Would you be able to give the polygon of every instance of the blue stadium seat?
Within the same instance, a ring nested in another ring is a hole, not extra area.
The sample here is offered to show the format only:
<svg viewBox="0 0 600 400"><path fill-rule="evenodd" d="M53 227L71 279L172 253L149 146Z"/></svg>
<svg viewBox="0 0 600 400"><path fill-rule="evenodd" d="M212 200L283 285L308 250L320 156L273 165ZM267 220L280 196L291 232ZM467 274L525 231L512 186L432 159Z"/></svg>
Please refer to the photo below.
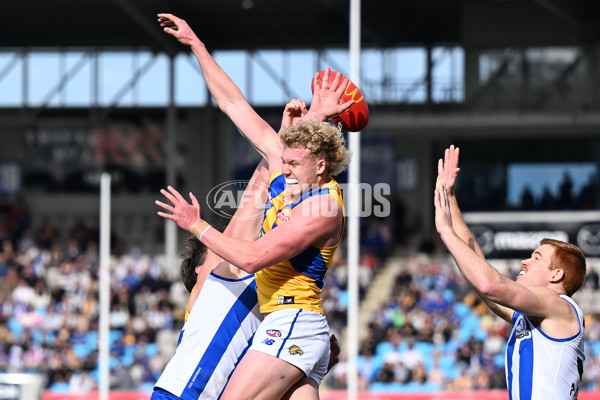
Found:
<svg viewBox="0 0 600 400"><path fill-rule="evenodd" d="M448 379L454 379L461 373L456 366L456 362L455 358L451 356L445 355L439 359L439 366L442 371L443 375Z"/></svg>
<svg viewBox="0 0 600 400"><path fill-rule="evenodd" d="M427 389L427 388L426 384L414 382L409 382L405 384L404 384L402 388L402 391L409 392L414 392L412 393L419 392L432 391L431 389Z"/></svg>
<svg viewBox="0 0 600 400"><path fill-rule="evenodd" d="M369 386L369 391L378 392L387 391L388 389L388 384L383 382L372 382Z"/></svg>
<svg viewBox="0 0 600 400"><path fill-rule="evenodd" d="M158 352L158 345L155 343L148 343L146 346L146 355L150 357L156 355Z"/></svg>
<svg viewBox="0 0 600 400"><path fill-rule="evenodd" d="M357 367L360 372L363 372L363 375L369 375L364 377L370 381L374 379L379 371L380 371L383 364L383 357L378 355L372 356L370 360L366 360L364 356L360 355L357 358ZM366 365L366 363L370 363L370 366Z"/></svg>
<svg viewBox="0 0 600 400"><path fill-rule="evenodd" d="M455 314L459 317L463 317L469 314L470 312L470 308L465 304L461 302L458 302L454 304L453 309Z"/></svg>
<svg viewBox="0 0 600 400"><path fill-rule="evenodd" d="M23 328L20 322L15 318L10 318L7 320L7 324L12 334L16 337L22 337L23 332Z"/></svg>
<svg viewBox="0 0 600 400"><path fill-rule="evenodd" d="M381 342L376 345L376 355L378 355L384 357L389 353L395 350L393 344L390 342Z"/></svg>
<svg viewBox="0 0 600 400"><path fill-rule="evenodd" d="M139 385L138 384L137 390L143 392L152 392L154 388L154 382L147 382Z"/></svg>
<svg viewBox="0 0 600 400"><path fill-rule="evenodd" d="M81 359L83 359L87 357L93 350L86 344L73 344L72 348L76 355Z"/></svg>
<svg viewBox="0 0 600 400"><path fill-rule="evenodd" d="M505 363L505 358L504 353L498 353L500 354L496 354L493 359L494 360L494 364L496 367L504 369Z"/></svg>
<svg viewBox="0 0 600 400"><path fill-rule="evenodd" d="M98 335L97 331L91 331L86 334L86 344L91 348L95 350L97 349L98 341Z"/></svg>
<svg viewBox="0 0 600 400"><path fill-rule="evenodd" d="M427 372L429 372L433 365L433 357L434 345L430 343L426 342L416 342L413 347L413 348L419 352L422 356L423 363Z"/></svg>
<svg viewBox="0 0 600 400"><path fill-rule="evenodd" d="M49 390L54 392L63 393L69 392L69 384L66 382L54 382L49 388Z"/></svg>
<svg viewBox="0 0 600 400"><path fill-rule="evenodd" d="M133 365L134 359L133 354L125 354L120 357L120 364L126 367L130 367Z"/></svg>
<svg viewBox="0 0 600 400"><path fill-rule="evenodd" d="M41 345L43 342L44 335L41 329L32 329L32 337L33 343L37 345Z"/></svg>
<svg viewBox="0 0 600 400"><path fill-rule="evenodd" d="M473 333L473 337L477 340L482 342L486 340L488 335L486 331L480 328L477 328Z"/></svg>
<svg viewBox="0 0 600 400"><path fill-rule="evenodd" d="M123 339L123 332L119 330L111 330L109 333L109 341L111 348L115 342Z"/></svg>
<svg viewBox="0 0 600 400"><path fill-rule="evenodd" d="M478 330L480 325L480 320L476 315L470 314L462 319L460 330L460 337L463 342L469 341L475 334L476 330Z"/></svg>

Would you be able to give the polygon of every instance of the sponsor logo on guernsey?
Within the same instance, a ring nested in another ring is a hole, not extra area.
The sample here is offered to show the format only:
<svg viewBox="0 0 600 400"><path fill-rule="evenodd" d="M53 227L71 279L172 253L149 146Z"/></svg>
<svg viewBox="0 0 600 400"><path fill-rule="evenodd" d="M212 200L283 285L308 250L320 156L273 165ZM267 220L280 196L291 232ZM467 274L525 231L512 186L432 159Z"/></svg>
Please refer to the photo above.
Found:
<svg viewBox="0 0 600 400"><path fill-rule="evenodd" d="M266 331L266 333L267 335L273 337L281 337L282 334L281 333L279 330L270 329Z"/></svg>
<svg viewBox="0 0 600 400"><path fill-rule="evenodd" d="M289 219L289 209L283 209L277 213L277 216L276 225L279 225L285 222Z"/></svg>
<svg viewBox="0 0 600 400"><path fill-rule="evenodd" d="M278 299L277 303L278 305L287 304L295 304L295 297L293 296L279 296Z"/></svg>
<svg viewBox="0 0 600 400"><path fill-rule="evenodd" d="M303 350L296 345L292 345L289 349L289 353L292 355L297 355L295 354L302 355L304 354Z"/></svg>
<svg viewBox="0 0 600 400"><path fill-rule="evenodd" d="M527 330L527 328L525 322L522 318L517 322L516 331L516 337L517 339L521 339L529 336L531 331Z"/></svg>

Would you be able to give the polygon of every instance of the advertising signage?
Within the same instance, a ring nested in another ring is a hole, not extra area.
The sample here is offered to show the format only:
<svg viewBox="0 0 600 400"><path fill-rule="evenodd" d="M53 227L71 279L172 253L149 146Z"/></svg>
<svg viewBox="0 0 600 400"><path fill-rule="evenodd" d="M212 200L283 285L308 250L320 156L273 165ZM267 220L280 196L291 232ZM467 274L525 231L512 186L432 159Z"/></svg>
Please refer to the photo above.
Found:
<svg viewBox="0 0 600 400"><path fill-rule="evenodd" d="M492 258L525 258L538 247L541 240L545 238L557 239L574 244L580 247L587 257L600 257L600 212L592 211L582 211L580 212L505 212L465 213L464 218L485 255Z"/></svg>

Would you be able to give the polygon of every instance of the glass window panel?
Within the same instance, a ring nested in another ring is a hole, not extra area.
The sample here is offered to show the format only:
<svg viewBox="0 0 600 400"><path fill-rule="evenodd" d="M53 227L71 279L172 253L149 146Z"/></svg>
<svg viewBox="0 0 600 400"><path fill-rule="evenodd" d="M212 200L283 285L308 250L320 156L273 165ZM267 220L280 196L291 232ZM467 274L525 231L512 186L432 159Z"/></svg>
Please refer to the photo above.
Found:
<svg viewBox="0 0 600 400"><path fill-rule="evenodd" d="M178 55L175 61L176 81L176 104L186 106L196 106L205 105L208 99L207 90L204 78L194 55L192 54Z"/></svg>
<svg viewBox="0 0 600 400"><path fill-rule="evenodd" d="M23 100L22 85L22 58L15 58L15 53L9 52L2 52L0 55L0 72L6 73L0 80L0 106L16 106L21 104Z"/></svg>
<svg viewBox="0 0 600 400"><path fill-rule="evenodd" d="M167 56L163 54L155 57L149 69L144 72L137 83L137 87L134 90L134 98L136 105L147 106L163 106L168 104L169 98L169 76L168 71L169 65L169 60ZM146 64L152 58L152 53L141 53L137 64L139 69Z"/></svg>
<svg viewBox="0 0 600 400"><path fill-rule="evenodd" d="M38 106L45 102L52 89L58 84L60 77L60 64L58 52L33 52L29 54L29 60L28 72L29 74L28 87L29 105ZM50 100L50 104L54 105L58 104L58 96L53 96Z"/></svg>

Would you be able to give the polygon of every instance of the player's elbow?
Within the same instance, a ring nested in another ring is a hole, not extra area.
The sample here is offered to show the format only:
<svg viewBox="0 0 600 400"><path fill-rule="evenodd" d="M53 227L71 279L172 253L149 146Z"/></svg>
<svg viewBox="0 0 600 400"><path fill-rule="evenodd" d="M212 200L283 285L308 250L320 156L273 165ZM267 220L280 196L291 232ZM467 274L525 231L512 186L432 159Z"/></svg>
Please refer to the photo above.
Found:
<svg viewBox="0 0 600 400"><path fill-rule="evenodd" d="M497 302L503 298L506 294L508 289L501 280L489 279L482 282L479 289L480 293L488 299L492 301Z"/></svg>
<svg viewBox="0 0 600 400"><path fill-rule="evenodd" d="M244 262L243 264L238 267L247 273L252 274L253 274L257 272L261 269L258 264L259 263L253 262Z"/></svg>
<svg viewBox="0 0 600 400"><path fill-rule="evenodd" d="M252 274L257 272L264 268L263 257L258 252L254 251L249 251L244 258L243 262L237 267L248 273Z"/></svg>

